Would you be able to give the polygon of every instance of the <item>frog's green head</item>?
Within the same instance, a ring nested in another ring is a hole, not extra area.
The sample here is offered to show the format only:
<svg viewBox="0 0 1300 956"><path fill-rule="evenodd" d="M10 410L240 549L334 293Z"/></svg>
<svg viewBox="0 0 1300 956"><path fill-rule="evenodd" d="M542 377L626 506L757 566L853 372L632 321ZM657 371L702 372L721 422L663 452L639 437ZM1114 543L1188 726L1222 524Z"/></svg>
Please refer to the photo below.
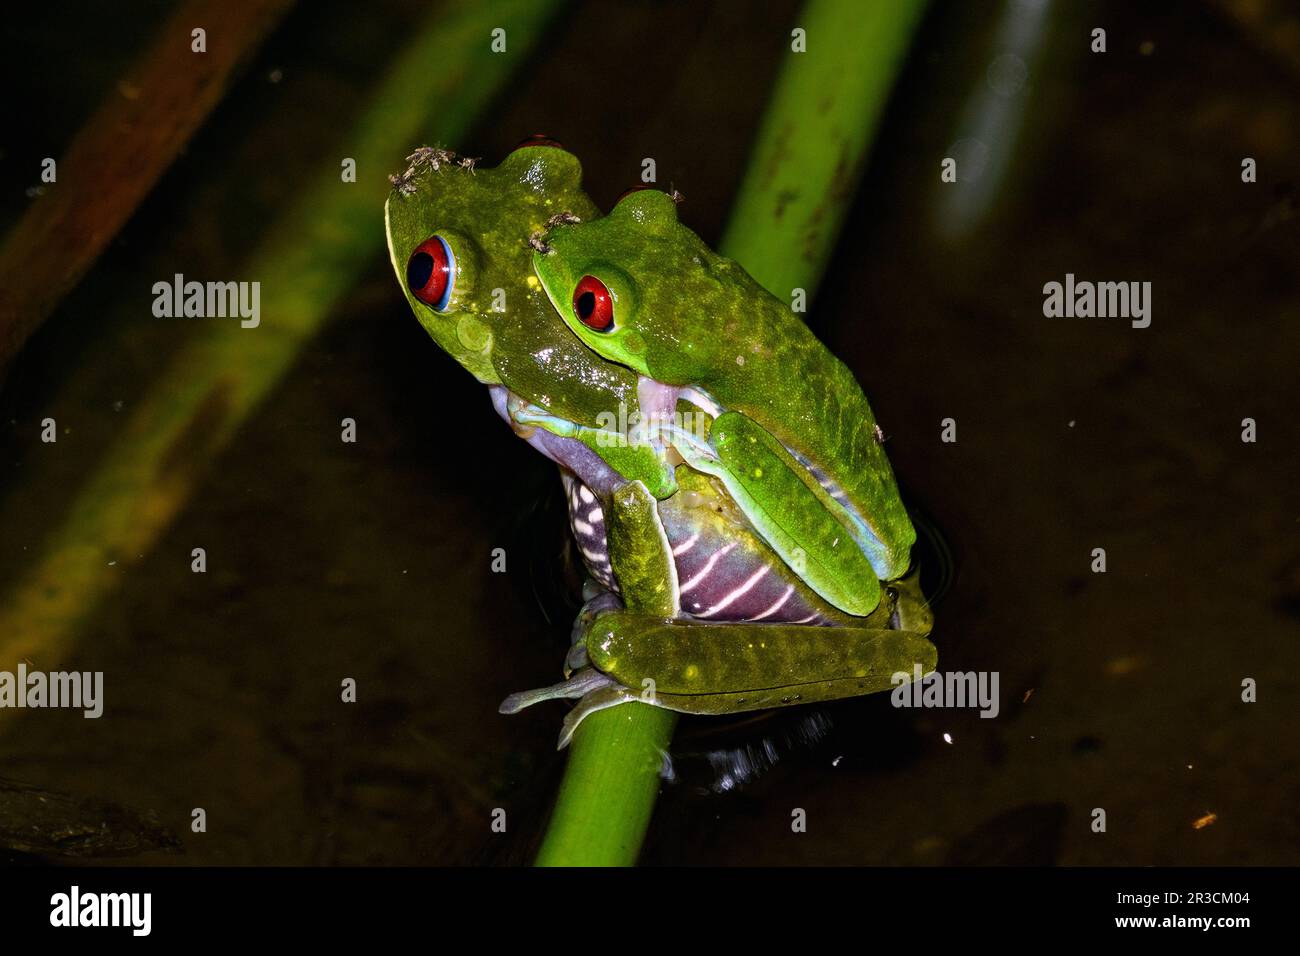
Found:
<svg viewBox="0 0 1300 956"><path fill-rule="evenodd" d="M545 237L546 250L534 253L533 266L554 306L577 336L597 354L659 381L679 384L699 381L725 360L719 350L727 347L716 323L743 312L747 304L769 297L738 264L712 251L695 233L678 221L675 201L660 190L643 189L626 195L607 216L587 223L557 225Z"/></svg>
<svg viewBox="0 0 1300 956"><path fill-rule="evenodd" d="M481 170L460 163L450 151L425 147L411 154L407 171L393 178L395 187L384 208L391 264L419 321L437 344L485 384L502 381L492 361L504 327L519 317L510 314L526 303L511 302L512 297L537 290L535 280L531 282L528 237L557 212L571 208L579 216L593 208L580 190L581 168L576 157L559 148L528 146L514 151L498 168Z"/></svg>
<svg viewBox="0 0 1300 956"><path fill-rule="evenodd" d="M532 270L529 237L541 233L555 216L565 213L586 219L596 214L595 206L581 189L582 170L577 158L555 144L545 141L516 148L496 169L478 169L446 150L424 147L410 155L408 170L392 178L395 186L385 205L386 234L392 266L417 319L439 346L484 384L504 384L514 393L569 420L585 422L635 391L635 376L583 348L556 317Z"/></svg>

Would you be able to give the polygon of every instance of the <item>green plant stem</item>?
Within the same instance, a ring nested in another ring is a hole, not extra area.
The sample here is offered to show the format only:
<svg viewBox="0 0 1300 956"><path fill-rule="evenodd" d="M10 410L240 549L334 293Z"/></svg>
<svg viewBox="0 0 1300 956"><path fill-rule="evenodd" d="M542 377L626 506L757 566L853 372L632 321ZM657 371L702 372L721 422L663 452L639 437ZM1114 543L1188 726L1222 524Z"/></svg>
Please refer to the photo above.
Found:
<svg viewBox="0 0 1300 956"><path fill-rule="evenodd" d="M539 866L606 866L629 865L635 862L651 816L660 782L659 773L678 716L673 712L641 703L629 703L588 716L577 730L549 828L535 862Z"/></svg>
<svg viewBox="0 0 1300 956"><path fill-rule="evenodd" d="M803 288L811 301L851 205L869 148L927 0L814 0L806 5L794 26L806 30L806 52L787 54L719 248L773 293L788 302L794 288Z"/></svg>
<svg viewBox="0 0 1300 956"><path fill-rule="evenodd" d="M796 288L803 288L811 298L833 249L891 87L925 5L925 0L890 0L866 5L856 0L810 0L795 25L806 30L807 52L787 54L719 250L742 264L763 286L784 299ZM645 704L629 703L589 715L577 729L556 805L536 862L540 866L614 866L635 864L660 785L658 775L675 726L675 714ZM623 595L630 610L642 605L636 594Z"/></svg>

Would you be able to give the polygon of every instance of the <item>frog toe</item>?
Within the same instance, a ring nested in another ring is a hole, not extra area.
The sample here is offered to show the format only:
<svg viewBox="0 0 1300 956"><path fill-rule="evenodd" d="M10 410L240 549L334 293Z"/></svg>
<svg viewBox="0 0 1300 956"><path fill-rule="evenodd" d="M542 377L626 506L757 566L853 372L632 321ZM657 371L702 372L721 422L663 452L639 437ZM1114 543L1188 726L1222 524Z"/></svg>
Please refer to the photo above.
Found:
<svg viewBox="0 0 1300 956"><path fill-rule="evenodd" d="M577 728L586 717L598 711L623 704L641 701L640 696L635 692L606 677L606 684L585 694L565 717L557 744L557 750L561 750L568 746Z"/></svg>
<svg viewBox="0 0 1300 956"><path fill-rule="evenodd" d="M623 604L620 598L612 592L602 589L591 594L576 618L570 634L571 645L564 663L564 673L566 678L590 665L585 645L587 636L598 617L603 614L622 610Z"/></svg>
<svg viewBox="0 0 1300 956"><path fill-rule="evenodd" d="M586 600L583 606L575 619L571 632L571 644L577 645L582 642L595 619L601 614L622 609L623 603L618 595L608 590L602 590Z"/></svg>
<svg viewBox="0 0 1300 956"><path fill-rule="evenodd" d="M614 683L612 679L590 667L579 670L565 681L547 687L513 693L503 700L498 709L501 714L514 714L526 708L547 700L583 698Z"/></svg>
<svg viewBox="0 0 1300 956"><path fill-rule="evenodd" d="M571 646L566 656L564 664L564 674L568 677L590 665L590 661L585 644L585 638L581 638Z"/></svg>

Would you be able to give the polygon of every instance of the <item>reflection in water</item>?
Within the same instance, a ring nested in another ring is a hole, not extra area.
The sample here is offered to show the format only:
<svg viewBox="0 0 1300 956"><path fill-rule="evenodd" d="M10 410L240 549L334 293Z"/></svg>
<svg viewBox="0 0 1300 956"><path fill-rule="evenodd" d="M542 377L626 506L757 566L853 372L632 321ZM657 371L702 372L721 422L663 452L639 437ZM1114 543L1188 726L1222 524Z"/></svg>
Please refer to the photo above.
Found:
<svg viewBox="0 0 1300 956"><path fill-rule="evenodd" d="M799 712L788 715L789 719L773 719L775 712L759 714L727 729L741 737L737 742L707 749L691 749L688 742L684 747L674 747L676 754L666 754L661 776L669 783L690 785L712 793L729 793L744 787L772 768L786 755L811 748L827 736L833 726L829 714L822 708L799 708ZM716 738L719 734L712 733L706 737Z"/></svg>

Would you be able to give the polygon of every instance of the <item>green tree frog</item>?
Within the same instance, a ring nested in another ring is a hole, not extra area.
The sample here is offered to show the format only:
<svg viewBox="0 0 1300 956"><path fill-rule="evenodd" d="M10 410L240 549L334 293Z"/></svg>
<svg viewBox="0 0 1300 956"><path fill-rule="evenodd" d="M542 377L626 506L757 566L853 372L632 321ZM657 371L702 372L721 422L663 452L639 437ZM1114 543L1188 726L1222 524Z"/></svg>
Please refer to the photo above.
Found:
<svg viewBox="0 0 1300 956"><path fill-rule="evenodd" d="M873 415L855 379L784 305L677 221L675 202L655 190L632 192L601 218L581 190L578 160L551 143L518 148L495 170L468 170L443 151L417 151L386 205L388 241L395 271L419 320L441 347L489 387L494 405L514 430L560 466L575 541L590 575L562 683L508 697L500 709L508 714L547 698L579 698L560 734L563 747L582 719L593 711L635 700L688 713L721 714L871 693L891 687L895 673L934 669L930 613L909 566L914 533L879 443ZM624 592L640 598L625 608Z"/></svg>

